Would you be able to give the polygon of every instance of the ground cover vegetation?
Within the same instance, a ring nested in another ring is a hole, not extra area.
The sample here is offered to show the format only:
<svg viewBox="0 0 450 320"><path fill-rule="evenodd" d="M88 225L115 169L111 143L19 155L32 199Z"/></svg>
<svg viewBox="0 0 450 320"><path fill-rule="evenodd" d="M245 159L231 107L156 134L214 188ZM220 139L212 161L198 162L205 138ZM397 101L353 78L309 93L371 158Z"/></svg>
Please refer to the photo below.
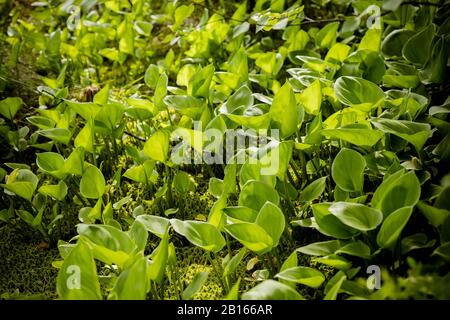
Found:
<svg viewBox="0 0 450 320"><path fill-rule="evenodd" d="M441 0L417 1L389 0L258 0L254 1L182 0L76 0L56 1L0 0L0 299L450 299L450 155L449 92L450 2ZM232 132L242 142L228 151L225 141Z"/></svg>

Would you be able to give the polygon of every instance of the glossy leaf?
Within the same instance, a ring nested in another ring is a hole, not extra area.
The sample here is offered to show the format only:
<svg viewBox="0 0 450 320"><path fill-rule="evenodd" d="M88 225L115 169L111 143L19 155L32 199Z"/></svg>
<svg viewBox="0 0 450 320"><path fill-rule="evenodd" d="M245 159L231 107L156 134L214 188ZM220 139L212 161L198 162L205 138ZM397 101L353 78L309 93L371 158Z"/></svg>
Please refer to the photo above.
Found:
<svg viewBox="0 0 450 320"><path fill-rule="evenodd" d="M262 207L259 212L257 217L255 223L262 227L273 240L273 246L277 246L280 238L285 228L285 219L284 215L279 207L274 204L270 202L266 202Z"/></svg>
<svg viewBox="0 0 450 320"><path fill-rule="evenodd" d="M287 269L277 274L275 277L289 281L295 282L301 284L306 285L313 288L318 288L324 282L325 278L323 274L319 271L315 269L307 267L303 267L299 266L300 267L295 267Z"/></svg>
<svg viewBox="0 0 450 320"><path fill-rule="evenodd" d="M299 114L297 108L295 96L291 86L287 81L280 89L276 94L272 102L271 106L270 111L272 122L276 128L280 130L280 137L283 138L289 137L291 135L297 130L297 126L299 123Z"/></svg>
<svg viewBox="0 0 450 320"><path fill-rule="evenodd" d="M303 300L304 298L296 291L290 287L286 285L276 281L272 280L266 280L243 294L242 295L242 300Z"/></svg>
<svg viewBox="0 0 450 320"><path fill-rule="evenodd" d="M353 106L357 107L363 110L369 110L379 103L386 96L383 92L377 85L370 81L361 78L355 77L344 76L337 79L334 85L334 89L336 96L340 102L346 105Z"/></svg>
<svg viewBox="0 0 450 320"><path fill-rule="evenodd" d="M202 248L207 251L217 252L221 250L225 244L225 240L221 233L215 226L211 224L206 222L194 221L183 221L176 219L171 219L170 222L175 231L180 234L184 236L193 244Z"/></svg>
<svg viewBox="0 0 450 320"><path fill-rule="evenodd" d="M395 246L396 242L400 235L403 229L407 223L412 213L412 207L402 207L391 213L383 222L377 236L377 242L380 247L385 248L391 249Z"/></svg>
<svg viewBox="0 0 450 320"><path fill-rule="evenodd" d="M96 199L101 198L104 192L105 188L105 180L103 175L101 171L97 167L93 166L89 166L84 172L80 182L80 192L84 197L89 198Z"/></svg>
<svg viewBox="0 0 450 320"><path fill-rule="evenodd" d="M362 191L363 187L364 179L364 175L363 175L366 164L365 159L358 152L347 148L342 148L339 152L335 158L333 162L331 171L333 179L339 187L341 189L348 192Z"/></svg>
<svg viewBox="0 0 450 320"><path fill-rule="evenodd" d="M409 172L405 174L403 170L400 170L386 178L376 190L373 196L371 203L372 207L381 210L385 218L393 212L400 208L414 206L418 201L420 196L421 190L420 184L414 172Z"/></svg>
<svg viewBox="0 0 450 320"><path fill-rule="evenodd" d="M274 244L272 239L268 233L262 227L257 224L251 223L235 223L230 225L225 226L225 230L234 238L243 244L246 248L259 254L265 253L271 250Z"/></svg>
<svg viewBox="0 0 450 320"><path fill-rule="evenodd" d="M59 271L57 279L57 291L60 298L67 300L99 300L102 298L94 258L90 248L84 241L80 240L64 260L61 268Z"/></svg>
<svg viewBox="0 0 450 320"><path fill-rule="evenodd" d="M318 198L324 192L326 185L326 177L323 177L316 180L311 183L300 192L300 195L299 200L302 202L309 202Z"/></svg>
<svg viewBox="0 0 450 320"><path fill-rule="evenodd" d="M34 173L27 169L14 169L6 178L6 184L0 184L0 186L9 191L31 202L32 197L37 186L39 180Z"/></svg>
<svg viewBox="0 0 450 320"><path fill-rule="evenodd" d="M375 229L383 220L383 216L382 212L376 209L368 207L362 204L357 203L343 202L338 202L331 205L328 209L332 214L338 218L341 222L350 227L362 231L367 231Z"/></svg>
<svg viewBox="0 0 450 320"><path fill-rule="evenodd" d="M269 185L263 182L254 180L250 180L243 187L239 196L239 206L246 206L255 210L259 212L259 211L266 202L269 201L277 206L279 203L279 196L275 189Z"/></svg>
<svg viewBox="0 0 450 320"><path fill-rule="evenodd" d="M10 120L12 120L16 114L20 109L22 106L23 102L21 98L17 97L9 97L0 101L0 114L9 119Z"/></svg>

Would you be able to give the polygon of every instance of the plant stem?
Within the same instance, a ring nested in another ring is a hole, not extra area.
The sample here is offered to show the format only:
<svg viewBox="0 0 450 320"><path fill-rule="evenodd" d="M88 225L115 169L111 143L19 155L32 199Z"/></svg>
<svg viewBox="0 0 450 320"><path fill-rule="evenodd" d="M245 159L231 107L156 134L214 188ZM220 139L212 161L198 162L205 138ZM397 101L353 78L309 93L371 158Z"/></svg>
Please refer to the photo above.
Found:
<svg viewBox="0 0 450 320"><path fill-rule="evenodd" d="M223 274L220 269L222 268L218 267L217 266L215 262L216 258L216 256L212 257L212 256L211 252L207 252L206 256L212 267L214 271L217 275L219 277L221 286L222 286L226 293L227 292L228 292L227 288L223 280L222 274Z"/></svg>
<svg viewBox="0 0 450 320"><path fill-rule="evenodd" d="M307 172L306 159L304 153L300 151L300 160L301 168L302 182L302 186L304 186L307 182L308 178L307 176Z"/></svg>

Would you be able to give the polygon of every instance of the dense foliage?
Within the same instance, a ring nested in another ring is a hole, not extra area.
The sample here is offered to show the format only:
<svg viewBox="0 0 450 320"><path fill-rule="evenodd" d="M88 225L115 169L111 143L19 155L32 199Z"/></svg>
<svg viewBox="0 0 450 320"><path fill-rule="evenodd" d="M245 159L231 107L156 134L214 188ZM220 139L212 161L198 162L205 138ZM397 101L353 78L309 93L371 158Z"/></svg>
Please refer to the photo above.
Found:
<svg viewBox="0 0 450 320"><path fill-rule="evenodd" d="M450 149L449 98L450 2L442 0L418 1L390 0L263 0L236 2L209 0L156 1L148 0L50 0L44 1L0 0L0 160L0 294L2 298L131 299L450 299ZM245 141L224 158L225 138L232 131ZM382 269L381 289L370 270ZM256 131L267 144L250 145Z"/></svg>

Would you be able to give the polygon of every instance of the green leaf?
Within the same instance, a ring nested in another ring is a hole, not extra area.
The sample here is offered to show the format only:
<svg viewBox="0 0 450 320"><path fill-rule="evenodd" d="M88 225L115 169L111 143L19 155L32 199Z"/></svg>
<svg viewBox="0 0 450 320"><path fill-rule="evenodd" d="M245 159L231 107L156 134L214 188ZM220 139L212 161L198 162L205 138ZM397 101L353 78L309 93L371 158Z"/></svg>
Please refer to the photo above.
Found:
<svg viewBox="0 0 450 320"><path fill-rule="evenodd" d="M351 262L344 258L340 256L334 254L328 256L311 259L311 261L316 262L318 262L329 266L340 270L348 270L352 266Z"/></svg>
<svg viewBox="0 0 450 320"><path fill-rule="evenodd" d="M341 189L348 192L363 191L364 175L363 175L366 164L364 157L360 155L357 151L345 148L342 148L337 155L334 160L332 166L331 172L333 179L339 187Z"/></svg>
<svg viewBox="0 0 450 320"><path fill-rule="evenodd" d="M64 128L53 128L51 129L41 130L37 131L37 133L47 138L55 141L56 142L61 143L67 145L69 145L70 140L72 135L70 131L68 129Z"/></svg>
<svg viewBox="0 0 450 320"><path fill-rule="evenodd" d="M159 77L159 69L157 65L152 64L147 67L144 77L144 80L147 86L153 89L155 89L157 85Z"/></svg>
<svg viewBox="0 0 450 320"><path fill-rule="evenodd" d="M146 279L147 266L147 262L145 257L142 256L137 258L135 262L128 268L122 271L119 276L115 282L113 287L108 297L109 300L145 300L147 292L150 288L149 283Z"/></svg>
<svg viewBox="0 0 450 320"><path fill-rule="evenodd" d="M429 205L422 201L418 201L417 205L420 210L428 220L430 224L437 228L438 227L443 224L445 220L449 217L450 217L450 210L437 208Z"/></svg>
<svg viewBox="0 0 450 320"><path fill-rule="evenodd" d="M153 100L154 104L159 111L160 109L160 111L165 109L166 105L164 101L164 97L166 96L167 92L168 79L167 75L164 73L162 74L161 74L159 78L156 86Z"/></svg>
<svg viewBox="0 0 450 320"><path fill-rule="evenodd" d="M380 230L377 235L377 243L380 247L389 249L393 249L403 229L407 223L412 213L413 207L402 207L391 213L383 222L381 226Z"/></svg>
<svg viewBox="0 0 450 320"><path fill-rule="evenodd" d="M273 280L265 280L248 291L242 294L242 299L245 300L304 300L304 298L296 291L287 285L281 283Z"/></svg>
<svg viewBox="0 0 450 320"><path fill-rule="evenodd" d="M0 186L9 191L31 202L32 197L37 186L39 180L34 173L27 169L14 169L6 178L6 184L0 184Z"/></svg>
<svg viewBox="0 0 450 320"><path fill-rule="evenodd" d="M227 195L224 195L220 197L219 198L213 205L208 216L208 220L207 221L221 230L226 221L226 218L222 210L226 207L227 203Z"/></svg>
<svg viewBox="0 0 450 320"><path fill-rule="evenodd" d="M419 200L421 191L420 187L420 183L414 172L409 172L405 174L404 170L400 170L385 179L378 187L375 192L372 199L371 204L372 207L380 210L383 214L385 218L398 209L405 207L413 207Z"/></svg>
<svg viewBox="0 0 450 320"><path fill-rule="evenodd" d="M297 251L293 251L283 263L281 267L279 272L282 272L288 269L299 266L298 265L298 262ZM295 289L296 285L297 284L286 280L280 279L280 282L284 284L288 285Z"/></svg>
<svg viewBox="0 0 450 320"><path fill-rule="evenodd" d="M191 78L193 77L200 68L196 65L190 64L186 64L182 66L178 72L176 82L178 86L183 86L187 87Z"/></svg>
<svg viewBox="0 0 450 320"><path fill-rule="evenodd" d="M70 252L66 258L65 258L61 268L58 273L57 280L57 291L60 298L66 300L100 300L102 297L96 269L96 266L92 252L88 245L83 240L79 240L77 244Z"/></svg>
<svg viewBox="0 0 450 320"><path fill-rule="evenodd" d="M333 46L335 44L337 36L337 31L339 27L340 23L338 22L333 22L325 25L317 34L315 39L316 41L316 45L320 47L321 48L329 48Z"/></svg>
<svg viewBox="0 0 450 320"><path fill-rule="evenodd" d="M431 128L429 124L410 121L404 120L396 120L380 118L372 120L373 125L380 130L386 133L390 133L395 135L411 143L416 149L419 153L425 143L432 134Z"/></svg>
<svg viewBox="0 0 450 320"><path fill-rule="evenodd" d="M271 250L273 246L273 241L269 234L259 225L254 223L236 223L229 225L225 226L225 230L234 238L243 244L247 248L252 251L258 254L262 254L267 252Z"/></svg>
<svg viewBox="0 0 450 320"><path fill-rule="evenodd" d="M65 159L64 165L64 169L63 169L65 173L76 175L82 175L82 174L84 170L84 149L79 147L80 148L75 148L66 160Z"/></svg>
<svg viewBox="0 0 450 320"><path fill-rule="evenodd" d="M417 233L412 235L405 237L401 240L401 253L402 255L406 255L408 253L413 250L421 249L433 247L436 243L436 239L431 239L433 240L427 241L427 236L423 233Z"/></svg>
<svg viewBox="0 0 450 320"><path fill-rule="evenodd" d="M194 10L194 6L195 5L191 4L189 6L183 5L180 6L176 9L174 14L175 22L172 26L172 30L176 30L182 25L186 18L187 18L191 15Z"/></svg>
<svg viewBox="0 0 450 320"><path fill-rule="evenodd" d="M109 98L109 94L110 88L108 84L105 86L99 91L95 94L93 98L93 102L98 105L103 105L107 104Z"/></svg>
<svg viewBox="0 0 450 320"><path fill-rule="evenodd" d="M47 185L41 186L38 190L38 192L45 195L50 196L60 201L61 201L66 197L68 188L65 182L61 180L57 185Z"/></svg>
<svg viewBox="0 0 450 320"><path fill-rule="evenodd" d="M376 130L370 129L365 126L361 126L357 124L353 125L348 125L344 127L333 129L323 129L320 133L324 136L328 138L337 139L341 139L357 146L365 146L372 147L384 136L383 132Z"/></svg>
<svg viewBox="0 0 450 320"><path fill-rule="evenodd" d="M225 114L230 120L243 127L246 127L257 130L260 129L264 129L268 128L271 120L271 114L269 113L264 113L266 114L254 115L243 115L229 114Z"/></svg>
<svg viewBox="0 0 450 320"><path fill-rule="evenodd" d="M185 300L191 300L198 291L199 291L206 281L208 276L209 272L198 272L194 277L190 284L188 286L183 292L182 295L182 299Z"/></svg>
<svg viewBox="0 0 450 320"><path fill-rule="evenodd" d="M36 126L40 129L42 130L54 128L56 124L56 122L52 119L42 116L31 116L26 118L27 121Z"/></svg>
<svg viewBox="0 0 450 320"><path fill-rule="evenodd" d="M150 265L148 266L147 271L148 278L152 280L161 285L163 281L167 266L170 262L171 256L170 252L171 248L169 244L169 229L167 229L161 240L157 248L152 252L151 256L152 260ZM174 259L176 260L176 256Z"/></svg>
<svg viewBox="0 0 450 320"><path fill-rule="evenodd" d="M430 57L427 63L423 69L419 71L419 76L423 84L440 83L444 83L446 76L446 68L450 47L444 35L441 35L435 43Z"/></svg>
<svg viewBox="0 0 450 320"><path fill-rule="evenodd" d="M402 50L402 54L404 58L412 63L422 66L427 62L430 56L431 52L431 47L435 32L434 24L430 24L419 32L411 37L409 39L405 44Z"/></svg>
<svg viewBox="0 0 450 320"><path fill-rule="evenodd" d="M181 95L169 95L164 98L164 102L169 106L173 108L183 115L185 115L193 119L199 118L201 114L206 108L206 103L204 99L200 98L196 98L191 96Z"/></svg>
<svg viewBox="0 0 450 320"><path fill-rule="evenodd" d="M247 85L243 85L232 95L229 98L220 108L219 111L226 114L232 113L238 108L242 107L247 108L253 105L254 101L254 96L253 98L252 92Z"/></svg>
<svg viewBox="0 0 450 320"><path fill-rule="evenodd" d="M252 180L257 180L265 183L273 187L277 186L276 185L276 178L273 174L273 172L269 172L269 175L263 174L263 167L262 169L263 164L259 161L255 163L251 163L249 158L241 167L239 177L239 183L242 188L246 183ZM270 170L273 171L275 170Z"/></svg>
<svg viewBox="0 0 450 320"><path fill-rule="evenodd" d="M157 179L157 174L155 170L154 169L155 165L155 161L153 160L147 160L141 165L137 165L129 168L123 175L123 176L132 180L138 182L150 185L155 182L156 177Z"/></svg>
<svg viewBox="0 0 450 320"><path fill-rule="evenodd" d="M389 33L384 39L381 46L382 51L384 56L391 58L398 57L402 57L402 51L405 45L415 34L415 32L411 30L402 29L398 29Z"/></svg>
<svg viewBox="0 0 450 320"><path fill-rule="evenodd" d="M101 198L105 190L105 180L101 171L97 167L90 165L84 172L80 182L80 192L83 196L87 198L96 199Z"/></svg>
<svg viewBox="0 0 450 320"><path fill-rule="evenodd" d="M224 188L223 184L224 184L223 180L219 179L215 177L211 177L208 184L208 192L215 197L218 198L222 195Z"/></svg>
<svg viewBox="0 0 450 320"><path fill-rule="evenodd" d="M264 53L258 53L255 62L256 66L257 66L262 69L261 70L267 74L274 76L276 76L280 70L282 66L284 61L283 57L280 53L274 52L266 52Z"/></svg>
<svg viewBox="0 0 450 320"><path fill-rule="evenodd" d="M173 182L176 191L182 194L186 194L190 191L194 191L196 186L194 180L190 175L185 172L180 170L175 174Z"/></svg>
<svg viewBox="0 0 450 320"><path fill-rule="evenodd" d="M284 215L279 207L274 204L270 202L266 202L261 209L256 219L255 223L262 227L273 240L273 246L277 246L280 238L285 228L285 219Z"/></svg>
<svg viewBox="0 0 450 320"><path fill-rule="evenodd" d="M437 255L441 257L448 262L450 262L450 242L446 242L441 245L433 251L433 255Z"/></svg>
<svg viewBox="0 0 450 320"><path fill-rule="evenodd" d="M239 196L238 205L241 206L246 206L255 210L259 212L263 205L268 201L278 206L280 198L278 194L275 189L271 186L263 182L255 180L250 180L243 187Z"/></svg>
<svg viewBox="0 0 450 320"><path fill-rule="evenodd" d="M90 102L85 103L66 100L65 102L69 107L72 110L79 115L85 120L88 121L94 119L100 111L101 107L94 103Z"/></svg>
<svg viewBox="0 0 450 320"><path fill-rule="evenodd" d="M237 268L242 261L247 251L245 248L241 248L237 254L232 257L224 267L223 273L223 277L225 278L234 274L235 274Z"/></svg>
<svg viewBox="0 0 450 320"><path fill-rule="evenodd" d="M218 252L223 248L225 244L225 240L218 228L211 224L206 222L194 221L183 221L176 219L171 219L170 222L175 231L180 234L184 236L193 244L202 248L207 251Z"/></svg>
<svg viewBox="0 0 450 320"><path fill-rule="evenodd" d="M322 99L322 92L321 87L320 80L315 80L312 84L307 87L303 92L296 96L298 102L302 104L304 108L306 113L313 115L318 115L320 111L321 107Z"/></svg>
<svg viewBox="0 0 450 320"><path fill-rule="evenodd" d="M223 300L238 300L239 298L239 288L241 280L240 276L237 281L232 287L226 296L226 297L223 298Z"/></svg>
<svg viewBox="0 0 450 320"><path fill-rule="evenodd" d="M190 79L188 87L188 94L197 97L202 97L208 99L209 97L209 93L211 82L214 72L214 66L211 64L202 69L198 72Z"/></svg>
<svg viewBox="0 0 450 320"><path fill-rule="evenodd" d="M334 237L338 239L347 239L351 238L356 235L358 231L354 229L348 227L344 224L335 216L328 211L328 210L331 205L330 203L319 203L311 206L313 211L314 218L318 226L318 230L322 233L328 236Z"/></svg>
<svg viewBox="0 0 450 320"><path fill-rule="evenodd" d="M376 52L379 52L381 44L382 32L381 28L379 29L375 28L371 28L366 31L358 46L358 51L363 50L368 50Z"/></svg>
<svg viewBox="0 0 450 320"><path fill-rule="evenodd" d="M337 254L345 254L358 257L365 259L370 259L371 256L370 249L366 244L361 241L357 241L351 242L343 246L334 252Z"/></svg>
<svg viewBox="0 0 450 320"><path fill-rule="evenodd" d="M351 50L351 47L345 44L339 43L335 43L330 49L325 57L325 61L333 63L338 64L342 63L347 57Z"/></svg>
<svg viewBox="0 0 450 320"><path fill-rule="evenodd" d="M78 134L74 141L75 148L76 147L81 147L85 150L91 153L94 153L94 135L95 137L92 121L88 121L83 128Z"/></svg>
<svg viewBox="0 0 450 320"><path fill-rule="evenodd" d="M52 175L58 178L65 178L64 170L65 160L60 154L51 152L45 152L43 153L38 153L36 156L36 163L39 168L43 171Z"/></svg>
<svg viewBox="0 0 450 320"><path fill-rule="evenodd" d="M107 133L110 134L116 129L117 124L119 124L122 118L123 112L124 114L125 108L123 104L117 103L112 103L108 104L104 104L101 111L96 115L95 122L97 126L95 130L99 130L99 121L102 129L107 128Z"/></svg>
<svg viewBox="0 0 450 320"><path fill-rule="evenodd" d="M142 121L144 120L152 117L158 113L157 109L152 102L146 99L133 99L129 98L125 100L129 106L126 108L125 113L128 116Z"/></svg>
<svg viewBox="0 0 450 320"><path fill-rule="evenodd" d="M127 233L139 251L144 251L145 248L147 244L148 234L146 226L138 220L135 220L131 226L131 227Z"/></svg>
<svg viewBox="0 0 450 320"><path fill-rule="evenodd" d="M144 151L145 155L153 159L154 160L159 161L165 163L168 155L169 147L169 138L170 140L169 133L164 129L155 132L144 144Z"/></svg>
<svg viewBox="0 0 450 320"><path fill-rule="evenodd" d="M290 84L287 80L286 82L279 90L275 95L270 109L270 113L272 121L274 127L280 130L280 138L286 138L290 136L297 131L297 126L300 122L299 113L297 108L295 96Z"/></svg>
<svg viewBox="0 0 450 320"><path fill-rule="evenodd" d="M0 101L0 114L3 114L2 115L10 120L12 120L16 114L20 109L22 106L23 102L21 98L17 97L9 97Z"/></svg>
<svg viewBox="0 0 450 320"><path fill-rule="evenodd" d="M112 226L107 225L89 224L78 224L77 227L78 234L90 240L92 243L110 250L113 251L121 251L128 254L135 250L136 246L128 234Z"/></svg>
<svg viewBox="0 0 450 320"><path fill-rule="evenodd" d="M247 222L254 223L258 214L258 211L252 209L244 206L235 206L233 207L226 207L221 210L227 215L229 220L234 223L239 222Z"/></svg>
<svg viewBox="0 0 450 320"><path fill-rule="evenodd" d="M151 215L144 214L137 217L136 216L136 221L137 221L143 224L147 230L162 239L165 233L166 233L169 226L169 219L162 217Z"/></svg>
<svg viewBox="0 0 450 320"><path fill-rule="evenodd" d="M384 92L375 83L358 77L342 76L335 81L334 89L337 99L343 104L356 107L364 111L369 111L379 103L385 96Z"/></svg>
<svg viewBox="0 0 450 320"><path fill-rule="evenodd" d="M276 278L278 278L306 285L313 288L318 288L322 284L325 279L324 275L319 271L313 268L299 266L297 267L293 267L285 270L275 275Z"/></svg>
<svg viewBox="0 0 450 320"><path fill-rule="evenodd" d="M367 231L375 229L383 220L383 216L382 212L376 209L368 207L362 204L357 203L345 202L338 202L331 205L328 210L341 221L341 222L350 227L362 231Z"/></svg>
<svg viewBox="0 0 450 320"><path fill-rule="evenodd" d="M337 280L326 294L324 298L324 300L336 300L338 294L343 283L346 279L347 277L344 275L343 275L338 279L340 280Z"/></svg>
<svg viewBox="0 0 450 320"><path fill-rule="evenodd" d="M119 44L119 48L120 52L126 53L132 55L134 55L134 29L133 25L127 15L123 20L123 22L118 26Z"/></svg>
<svg viewBox="0 0 450 320"><path fill-rule="evenodd" d="M340 249L342 245L341 241L337 240L329 240L331 241L326 241L313 243L296 249L296 251L300 252L304 254L316 256L325 256L333 254L339 249Z"/></svg>
<svg viewBox="0 0 450 320"><path fill-rule="evenodd" d="M326 178L328 177L322 177L318 179L317 179L311 183L300 192L300 194L299 201L304 202L310 202L318 198L324 192L326 185Z"/></svg>

